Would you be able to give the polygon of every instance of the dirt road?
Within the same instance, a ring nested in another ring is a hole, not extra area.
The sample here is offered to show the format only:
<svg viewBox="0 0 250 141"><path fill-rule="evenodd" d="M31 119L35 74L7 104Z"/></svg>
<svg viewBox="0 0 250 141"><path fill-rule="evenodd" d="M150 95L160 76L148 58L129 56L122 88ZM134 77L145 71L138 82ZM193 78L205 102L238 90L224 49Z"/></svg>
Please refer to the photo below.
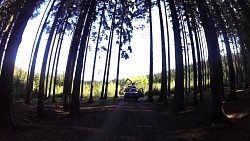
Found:
<svg viewBox="0 0 250 141"><path fill-rule="evenodd" d="M125 101L121 101L114 105L114 106L113 110L109 111L109 112L103 123L101 124L100 129L98 132L93 133L93 136L87 141L94 141L99 140L108 141L112 140L113 141L126 141L130 140L143 141L148 141L161 140L165 139L158 127L157 122L160 119L157 119L159 113L156 113L153 108L139 102L128 101L124 102Z"/></svg>
<svg viewBox="0 0 250 141"><path fill-rule="evenodd" d="M186 111L178 113L173 113L171 112L174 105L169 99L169 104L165 106L159 103L155 102L152 103L142 100L138 102L132 101L125 101L121 98L117 100L99 101L88 103L82 103L80 114L75 116L70 115L59 107L48 102L46 107L47 117L44 119L36 119L36 109L35 105L28 106L24 104L24 101L17 101L14 103L15 109L15 118L19 127L15 129L0 129L0 141L85 141L198 141L223 140L232 141L237 140L248 141L250 138L249 132L250 130L249 126L250 120L249 111L250 104L248 101L250 100L250 96L246 95L241 99L245 98L240 102L230 102L225 104L225 110L231 117L234 116L232 123L227 125L211 126L207 125L208 110L209 100L205 100L199 103L198 107L194 107L188 102L188 98L186 98ZM239 134L241 136L234 136Z"/></svg>

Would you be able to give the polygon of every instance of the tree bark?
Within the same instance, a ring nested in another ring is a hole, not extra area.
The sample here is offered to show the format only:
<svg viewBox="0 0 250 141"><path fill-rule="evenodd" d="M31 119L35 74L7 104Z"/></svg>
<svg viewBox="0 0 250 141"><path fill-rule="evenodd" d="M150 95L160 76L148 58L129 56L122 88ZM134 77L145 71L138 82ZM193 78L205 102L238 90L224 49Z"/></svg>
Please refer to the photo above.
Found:
<svg viewBox="0 0 250 141"><path fill-rule="evenodd" d="M148 99L149 101L153 101L153 95L152 91L153 87L153 35L152 20L152 4L151 0L147 0L149 12L150 32L150 59L149 74L149 88Z"/></svg>
<svg viewBox="0 0 250 141"><path fill-rule="evenodd" d="M207 13L205 5L206 1L196 0L202 23L205 33L207 46L209 57L210 72L211 86L211 94L210 111L210 115L209 119L211 123L224 123L229 121L228 117L225 115L222 104L222 92L223 90L221 86L223 82L222 81L218 75L221 75L221 73L217 73L222 69L220 52L217 38L214 25L211 22L211 20Z"/></svg>
<svg viewBox="0 0 250 141"><path fill-rule="evenodd" d="M72 38L72 39L69 52L68 54L68 58L66 68L65 76L64 80L63 95L63 108L65 109L69 108L70 102L71 87L72 87L73 76L75 65L76 58L79 44L80 42L80 38L84 24L85 19L90 5L90 0L89 1L83 2L82 9L81 7L81 12L79 16L74 34Z"/></svg>
<svg viewBox="0 0 250 141"><path fill-rule="evenodd" d="M229 99L234 100L238 99L236 95L235 78L235 71L234 69L232 55L229 42L229 37L228 39L226 27L223 19L220 13L220 10L218 5L215 0L212 0L212 3L216 12L217 18L218 18L220 27L222 31L223 37L225 43L226 49L226 54L229 70L229 78L230 86Z"/></svg>
<svg viewBox="0 0 250 141"><path fill-rule="evenodd" d="M59 7L57 12L53 23L50 32L50 36L49 34L48 40L46 45L44 54L43 59L41 70L40 76L39 89L38 97L37 112L37 117L41 117L40 118L45 116L44 113L44 84L46 69L48 58L48 56L52 40L56 26L58 20L60 15L61 15L64 5L66 1L67 0L62 0Z"/></svg>
<svg viewBox="0 0 250 141"><path fill-rule="evenodd" d="M93 101L93 87L95 72L96 61L98 50L98 48L100 36L102 25L103 19L105 15L105 1L104 3L104 7L103 5L101 20L99 24L99 26L97 38L95 52L93 65L92 74L91 84L90 93L89 101Z"/></svg>
<svg viewBox="0 0 250 141"><path fill-rule="evenodd" d="M115 16L117 8L117 0L115 2L115 8L112 18L111 28L109 38L108 45L110 52L109 50L108 61L107 76L105 84L105 90L103 99L107 99L108 87L109 77L110 67L112 52L113 35L114 31L115 21L116 16Z"/></svg>
<svg viewBox="0 0 250 141"><path fill-rule="evenodd" d="M179 111L185 110L184 97L184 76L183 59L182 50L180 32L180 27L177 13L175 5L174 0L171 0L169 1L170 7L173 23L174 36L175 46L175 52L176 70L176 78L175 82L176 88L176 101L175 106L173 110L178 112Z"/></svg>
<svg viewBox="0 0 250 141"><path fill-rule="evenodd" d="M161 33L161 41L162 57L162 64L161 81L161 91L160 96L158 101L165 101L167 104L167 99L166 101L167 95L167 80L166 63L166 56L165 39L164 32L163 17L161 8L161 4L160 0L157 0L157 3L159 10L160 27Z"/></svg>
<svg viewBox="0 0 250 141"><path fill-rule="evenodd" d="M38 38L37 37L37 36L39 32L39 28L36 34L35 41L34 41L31 55L29 64L27 80L26 86L27 92L26 99L25 103L27 104L31 104L31 97L33 89L33 84L34 78L35 68L39 47L43 33L44 30L47 25L46 22L49 16L55 2L55 0L54 0L46 16L44 21L45 21L42 26ZM41 19L39 26L40 27L42 23L42 21ZM44 15L42 16L45 16L45 12ZM47 6L46 10L48 8ZM37 43L36 41L37 38ZM49 4L48 5L49 7ZM43 20L43 17L42 18Z"/></svg>
<svg viewBox="0 0 250 141"><path fill-rule="evenodd" d="M77 61L75 76L73 84L72 100L70 113L71 115L78 114L80 110L80 105L79 101L80 91L81 77L81 73L83 65L83 62L84 52L86 48L86 43L88 35L90 28L90 26L93 20L93 14L95 10L96 2L96 0L91 0L91 3L89 7L88 13L85 24L84 23L84 28L81 40L81 45L79 49L79 53Z"/></svg>
<svg viewBox="0 0 250 141"><path fill-rule="evenodd" d="M13 105L12 92L13 88L12 87L14 69L16 56L19 46L21 42L23 33L29 19L32 15L38 1L39 0L29 0L25 2L23 7L20 12L16 20L11 33L9 39L6 50L1 73L0 80L0 98L1 96L0 103L0 126L15 126L15 123L13 118L13 114L12 103Z"/></svg>

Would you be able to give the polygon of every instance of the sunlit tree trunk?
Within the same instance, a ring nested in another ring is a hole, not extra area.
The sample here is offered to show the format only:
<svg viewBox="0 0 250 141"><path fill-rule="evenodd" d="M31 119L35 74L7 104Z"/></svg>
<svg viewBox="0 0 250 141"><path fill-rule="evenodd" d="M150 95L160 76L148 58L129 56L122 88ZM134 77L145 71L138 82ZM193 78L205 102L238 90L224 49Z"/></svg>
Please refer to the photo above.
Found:
<svg viewBox="0 0 250 141"><path fill-rule="evenodd" d="M12 15L8 22L7 21L6 26L3 26L4 30L3 28L2 31L3 36L1 37L0 48L0 69L2 65L2 61L4 53L4 52L6 45L6 44L8 40L8 38L11 32L11 30L15 22L16 16Z"/></svg>
<svg viewBox="0 0 250 141"><path fill-rule="evenodd" d="M16 20L11 33L9 39L6 49L4 58L3 63L0 79L0 109L0 126L14 126L15 124L13 117L12 104L13 104L12 93L13 88L12 87L14 69L16 56L19 46L21 42L23 33L29 19L31 17L34 10L38 1L39 0L29 0L24 3L24 4L22 9L21 9L19 14Z"/></svg>

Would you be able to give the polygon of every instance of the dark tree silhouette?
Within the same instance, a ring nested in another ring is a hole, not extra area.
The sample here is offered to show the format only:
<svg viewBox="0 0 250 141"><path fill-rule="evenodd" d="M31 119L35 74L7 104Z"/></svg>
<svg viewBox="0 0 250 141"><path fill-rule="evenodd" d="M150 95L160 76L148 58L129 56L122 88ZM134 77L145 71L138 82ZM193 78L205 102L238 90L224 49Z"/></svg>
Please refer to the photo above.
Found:
<svg viewBox="0 0 250 141"><path fill-rule="evenodd" d="M159 9L159 17L160 23L161 37L161 41L162 57L162 69L161 76L162 74L161 83L161 92L160 94L159 101L165 101L167 100L163 100L166 98L167 92L167 76L166 72L167 74L166 65L166 56L165 39L164 31L163 20L163 16L161 8L161 4L160 0L157 0L157 4Z"/></svg>
<svg viewBox="0 0 250 141"><path fill-rule="evenodd" d="M86 47L86 43L89 31L90 30L90 26L93 20L93 15L95 11L96 4L96 0L91 0L91 3L89 7L86 7L89 9L87 15L86 22L85 20L84 28L82 36L81 41L82 46L80 46L79 51L79 55L78 55L76 68L75 77L73 85L72 99L71 108L70 114L75 115L73 114L78 114L80 109L79 99L80 95L80 91L81 75L83 64L84 50L85 52Z"/></svg>
<svg viewBox="0 0 250 141"><path fill-rule="evenodd" d="M65 109L69 108L70 102L70 97L72 84L73 78L73 74L75 66L75 62L77 54L78 48L80 41L81 33L83 28L86 15L87 15L88 9L90 5L90 1L85 1L87 2L83 2L81 8L78 21L77 22L75 31L73 36L72 39L69 52L68 54L68 58L66 68L65 76L64 80L63 95L63 106ZM85 44L84 45L85 47Z"/></svg>
<svg viewBox="0 0 250 141"><path fill-rule="evenodd" d="M180 28L179 21L175 5L174 0L170 0L169 2L170 6L171 14L173 22L174 37L175 45L175 54L176 72L175 88L176 94L175 92L176 98L176 103L174 109L174 111L181 111L185 109L184 98L184 73L183 62L182 49L180 33Z"/></svg>
<svg viewBox="0 0 250 141"><path fill-rule="evenodd" d="M151 0L146 0L147 6L148 4L149 14L150 34L150 64L149 69L150 67L149 76L149 87L148 100L151 101L153 100L152 87L153 89L153 35L152 20L152 4Z"/></svg>
<svg viewBox="0 0 250 141"><path fill-rule="evenodd" d="M26 1L23 6L18 15L17 19L16 19L10 35L8 43L6 48L5 55L3 62L2 67L0 78L0 92L1 90L0 97L1 95L0 104L0 125L12 126L16 125L15 124L13 117L12 108L12 85L14 69L15 61L19 45L21 42L23 33L28 21L32 15L34 10L37 5L38 0L33 0L35 1Z"/></svg>
<svg viewBox="0 0 250 141"><path fill-rule="evenodd" d="M220 72L222 67L221 64L221 60L219 47L217 38L214 25L211 22L209 15L206 10L205 1L196 0L197 4L199 10L200 16L205 33L206 38L209 57L210 74L211 84L211 104L210 117L210 121L211 123L215 123L228 122L228 117L225 115L222 104L222 96L223 90L221 86L223 82L222 81L221 79L218 79L218 74L221 75L221 74L217 72Z"/></svg>
<svg viewBox="0 0 250 141"><path fill-rule="evenodd" d="M216 12L216 15L218 19L219 25L222 31L223 36L226 48L226 55L228 64L229 72L229 77L230 89L229 96L230 94L230 99L234 100L239 99L236 96L235 78L235 68L234 68L232 55L229 42L229 38L228 38L226 26L222 17L220 13L220 9L219 6L215 0L212 0L212 3Z"/></svg>
<svg viewBox="0 0 250 141"><path fill-rule="evenodd" d="M48 56L51 44L55 29L56 29L56 25L61 14L63 10L64 5L66 1L67 0L62 0L59 7L53 22L47 42L45 49L45 50L43 58L42 66L40 76L39 91L38 95L37 112L37 117L43 117L44 115L44 85L46 69Z"/></svg>

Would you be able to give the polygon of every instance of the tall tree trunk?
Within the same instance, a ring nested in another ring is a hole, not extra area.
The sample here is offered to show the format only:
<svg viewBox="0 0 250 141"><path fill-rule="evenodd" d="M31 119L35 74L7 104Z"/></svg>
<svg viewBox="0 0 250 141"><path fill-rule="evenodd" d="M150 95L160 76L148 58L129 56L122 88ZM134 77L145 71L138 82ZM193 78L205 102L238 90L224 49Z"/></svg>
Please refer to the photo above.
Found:
<svg viewBox="0 0 250 141"><path fill-rule="evenodd" d="M236 95L235 78L235 72L234 68L233 63L232 55L229 42L229 39L227 35L226 27L224 21L221 16L219 7L216 2L215 0L212 0L212 3L216 12L217 17L219 21L219 24L221 28L225 44L226 48L226 54L229 70L229 74L230 90L229 94L230 98L228 99L234 100L238 99Z"/></svg>
<svg viewBox="0 0 250 141"><path fill-rule="evenodd" d="M193 30L195 39L193 40L195 40L196 52L197 57L198 71L197 69L198 73L198 93L200 93L200 100L204 99L203 98L202 82L202 75L201 60L200 53L201 55L200 48L198 38L198 36L196 30L196 25L195 18L192 8L190 1L191 0L188 0L188 7L190 11L191 15L190 13L191 17L191 22L193 26ZM190 27L191 29L191 24Z"/></svg>
<svg viewBox="0 0 250 141"><path fill-rule="evenodd" d="M64 38L64 36L67 26L68 21L70 14L69 16L69 12L68 10L67 15L64 21L63 31L61 32L59 38L60 40L59 45L58 52L55 59L55 71L54 82L52 98L52 103L55 103L56 102L55 97L55 93L56 93L55 91L57 83L57 77L58 69L59 59L61 52L62 43Z"/></svg>
<svg viewBox="0 0 250 141"><path fill-rule="evenodd" d="M4 32L2 33L3 35L1 39L0 46L0 69L2 65L2 60L4 56L2 55L4 55L4 51L6 46L6 44L8 40L9 34L10 36L11 30L12 29L14 22L15 24L16 16L12 15L8 22L2 31Z"/></svg>
<svg viewBox="0 0 250 141"><path fill-rule="evenodd" d="M24 3L24 4L16 20L9 38L8 44L6 50L1 73L0 80L0 92L1 90L0 97L1 97L0 102L0 126L14 126L15 124L13 117L12 104L13 104L12 93L13 87L12 89L13 75L14 69L16 56L19 46L21 42L23 33L29 19L31 17L34 10L38 1L39 0L29 0Z"/></svg>
<svg viewBox="0 0 250 141"><path fill-rule="evenodd" d="M185 94L188 94L188 69L187 64L188 66L187 59L187 55L188 57L187 50L188 47L187 42L187 38L185 28L183 17L182 15L181 17L181 21L180 23L182 28L181 29L182 37L183 45L184 55L185 65L184 63L185 67L184 69L185 75L184 73L185 79Z"/></svg>
<svg viewBox="0 0 250 141"><path fill-rule="evenodd" d="M87 59L88 49L90 38L90 32L92 27L92 23L91 23L88 35L86 46L85 49L86 47L84 54L84 61L83 59L84 63L83 64L82 75L81 90L81 100L83 100L84 94L84 83L85 75L86 65Z"/></svg>
<svg viewBox="0 0 250 141"><path fill-rule="evenodd" d="M111 28L109 38L108 45L110 52L109 50L108 61L107 75L106 78L107 76L106 80L104 96L104 97L102 98L107 99L108 87L109 77L110 67L112 52L113 35L114 31L115 19L116 18L115 16L117 8L117 0L115 0L115 7L112 18Z"/></svg>
<svg viewBox="0 0 250 141"><path fill-rule="evenodd" d="M84 52L86 48L86 42L88 37L89 29L90 31L90 26L93 20L93 14L95 10L96 4L96 0L91 0L91 2L85 24L84 25L84 29L81 40L81 45L79 51L79 53L77 61L75 76L73 86L72 98L71 109L70 113L71 115L78 114L80 110L80 105L79 101L80 91L81 77L81 73L83 65L83 62Z"/></svg>
<svg viewBox="0 0 250 141"><path fill-rule="evenodd" d="M175 52L176 70L176 78L175 82L176 90L176 103L174 109L174 111L181 111L185 109L184 98L184 74L183 61L182 50L180 32L180 27L177 13L175 5L174 0L171 0L169 1L170 7L173 23L174 34L175 48Z"/></svg>
<svg viewBox="0 0 250 141"><path fill-rule="evenodd" d="M47 25L46 21L47 21L51 11L52 11L52 9L56 0L54 0L45 18L43 25L42 24L42 22L46 13L48 7L50 2L48 4L41 20L39 24L39 27L37 31L33 45L32 51L31 53L29 65L28 72L27 80L26 85L26 89L27 93L25 103L27 104L31 104L31 97L33 89L33 85L35 69L36 61L39 48L41 40L43 33L44 30ZM41 27L40 34L39 33L39 31L40 27ZM38 33L39 35L38 37ZM41 26L42 25L42 28Z"/></svg>
<svg viewBox="0 0 250 141"><path fill-rule="evenodd" d="M122 2L122 15L120 29L119 33L121 34L119 36L120 38L118 50L118 58L117 65L116 80L115 93L114 98L117 98L118 96L118 86L119 78L120 64L121 52L123 44L122 39L123 31L124 15L125 15L124 11L125 13L124 8L125 10L124 2Z"/></svg>
<svg viewBox="0 0 250 141"><path fill-rule="evenodd" d="M153 35L152 20L152 5L151 0L147 0L146 2L148 3L149 13L150 30L150 59L149 74L149 88L148 99L149 101L153 101L153 92L152 94L153 86Z"/></svg>
<svg viewBox="0 0 250 141"><path fill-rule="evenodd" d="M193 104L196 105L197 103L197 71L196 56L195 47L194 42L193 35L190 22L189 20L188 9L187 11L187 6L184 0L182 0L185 12L185 14L187 21L188 30L191 44L192 55L193 63L193 83L194 87L193 100Z"/></svg>
<svg viewBox="0 0 250 141"><path fill-rule="evenodd" d="M168 75L167 85L168 83L167 88L167 93L170 98L171 94L171 92L170 94L171 88L171 71L170 64L171 66L170 61L170 41L169 37L170 39L169 32L169 27L167 10L166 6L167 7L165 0L164 2L165 15L166 17L165 16L166 22L166 28L167 40L167 44L168 60L168 72L167 77ZM166 102L167 98L166 100L165 98L165 104Z"/></svg>
<svg viewBox="0 0 250 141"><path fill-rule="evenodd" d="M246 49L247 53L246 51L246 56L249 61L250 57L250 28L249 24L250 20L250 14L249 16L250 10L250 8L248 4L248 1L244 0L239 0L236 2L240 4L241 10L246 19L244 22L245 22L246 27L243 29L247 31L243 32L245 33L245 43ZM250 68L250 64L248 60L247 62L244 63L246 64L245 67L247 68L246 73L247 73L245 77L246 79L244 80L246 80L245 84L245 88L248 88L249 87L250 71L249 72Z"/></svg>
<svg viewBox="0 0 250 141"><path fill-rule="evenodd" d="M65 76L64 80L63 95L63 108L65 109L69 108L70 102L70 97L72 84L73 76L75 65L76 58L81 35L84 24L85 19L90 5L90 0L83 2L81 9L81 10L74 34L72 38L72 39L69 52L68 54L68 58L66 68Z"/></svg>
<svg viewBox="0 0 250 141"><path fill-rule="evenodd" d="M63 40L60 38L64 35L60 35L62 34L62 31L59 35L56 45L56 51L55 51L53 60L51 73L49 87L49 92L48 96L50 99L51 95L51 92L54 75L54 71L56 66L56 61L59 50L60 48L61 50L61 44L59 43ZM55 97L54 96L56 95L53 95L52 102L55 102Z"/></svg>
<svg viewBox="0 0 250 141"><path fill-rule="evenodd" d="M93 84L94 86L93 82L94 84L95 69L96 64L97 54L99 48L98 48L100 36L102 25L103 19L105 15L105 3L104 1L104 6L103 6L101 19L99 24L99 28L97 38L95 52L93 65L92 76L91 83L90 94L89 101L93 101Z"/></svg>
<svg viewBox="0 0 250 141"><path fill-rule="evenodd" d="M49 79L52 79L53 74L52 72L50 76L50 70L52 55L54 51L55 42L57 37L57 30L58 26L57 25L55 33L52 40L53 40L52 44L50 48L49 54L47 55L49 55L47 68L47 72L46 77L47 75L46 79L45 88L45 98L51 98L51 93L50 91L48 96L48 91Z"/></svg>
<svg viewBox="0 0 250 141"><path fill-rule="evenodd" d="M43 117L44 115L44 84L46 69L48 57L49 52L52 40L56 26L56 25L61 14L66 0L62 0L60 4L60 6L57 12L53 23L51 28L50 32L45 49L41 70L40 76L39 89L38 97L37 112L37 117Z"/></svg>
<svg viewBox="0 0 250 141"><path fill-rule="evenodd" d="M167 80L166 63L166 56L165 39L164 32L163 17L161 8L161 4L160 0L157 0L157 3L159 10L160 27L161 33L161 41L162 57L162 64L161 81L161 91L159 99L159 101L168 101L164 99L168 98L166 97L167 93Z"/></svg>
<svg viewBox="0 0 250 141"><path fill-rule="evenodd" d="M211 101L210 118L210 122L213 123L217 123L228 122L229 120L227 116L225 115L222 104L222 91L223 91L222 87L220 87L223 83L221 79L218 79L218 75L222 74L217 72L221 72L222 67L221 62L220 52L217 38L214 25L211 22L211 20L206 10L205 1L197 0L196 0L202 23L204 29L207 42L207 46L209 55L210 75L211 83Z"/></svg>

